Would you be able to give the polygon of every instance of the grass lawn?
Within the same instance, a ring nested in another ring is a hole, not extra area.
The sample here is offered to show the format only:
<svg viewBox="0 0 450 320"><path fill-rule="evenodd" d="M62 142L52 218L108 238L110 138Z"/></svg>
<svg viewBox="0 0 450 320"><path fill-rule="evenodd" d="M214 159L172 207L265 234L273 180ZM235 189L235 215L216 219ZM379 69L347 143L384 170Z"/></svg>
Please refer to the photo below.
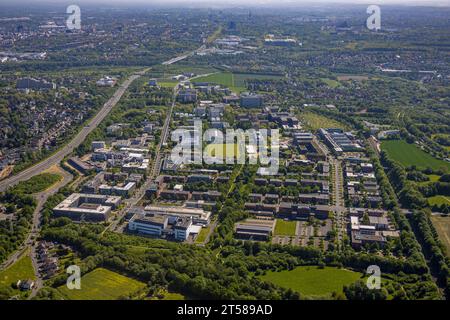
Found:
<svg viewBox="0 0 450 320"><path fill-rule="evenodd" d="M147 247L137 246L129 245L131 246L127 246L127 252L132 254L139 255L145 254L145 253L149 248Z"/></svg>
<svg viewBox="0 0 450 320"><path fill-rule="evenodd" d="M197 243L203 243L205 241L208 234L210 230L210 227L205 227L207 228L202 228L200 232L195 241Z"/></svg>
<svg viewBox="0 0 450 320"><path fill-rule="evenodd" d="M336 88L340 86L341 85L338 81L331 79L325 78L321 78L320 80L327 84L330 88Z"/></svg>
<svg viewBox="0 0 450 320"><path fill-rule="evenodd" d="M226 86L230 88L235 86L234 85L233 74L230 72L218 72L220 73L215 73L210 75L197 78L192 81L193 82L207 82L221 85Z"/></svg>
<svg viewBox="0 0 450 320"><path fill-rule="evenodd" d="M164 294L164 298L161 300L186 300L185 296L181 295L183 294L175 293L168 292Z"/></svg>
<svg viewBox="0 0 450 320"><path fill-rule="evenodd" d="M42 173L33 177L26 181L21 182L13 188L14 192L31 194L34 193L38 193L43 191L49 188L57 182L61 181L62 177L61 175L52 173Z"/></svg>
<svg viewBox="0 0 450 320"><path fill-rule="evenodd" d="M246 80L254 79L263 80L271 80L281 79L281 76L274 75L258 74L254 74L238 73L234 74L230 72L221 72L213 74L206 76L197 78L192 82L208 82L225 86L231 89L231 90L239 93L246 90Z"/></svg>
<svg viewBox="0 0 450 320"><path fill-rule="evenodd" d="M240 151L237 144L210 144L205 147L205 152L207 152L208 156L213 157L217 157L226 160L227 157L238 158L239 158L240 154Z"/></svg>
<svg viewBox="0 0 450 320"><path fill-rule="evenodd" d="M430 205L441 205L446 203L450 205L450 198L446 196L440 195L436 195L438 196L435 196L427 198Z"/></svg>
<svg viewBox="0 0 450 320"><path fill-rule="evenodd" d="M81 290L69 290L66 285L62 285L58 289L65 297L71 300L115 300L121 297L129 296L146 287L146 284L111 271L102 268L98 268L85 275L81 279Z"/></svg>
<svg viewBox="0 0 450 320"><path fill-rule="evenodd" d="M431 219L440 239L444 245L446 249L446 252L447 256L450 256L450 218L448 215L447 217L443 216L436 216L432 215Z"/></svg>
<svg viewBox="0 0 450 320"><path fill-rule="evenodd" d="M432 175L428 175L429 179L430 179L429 182L437 182L440 178L440 176L439 175L435 175L431 174Z"/></svg>
<svg viewBox="0 0 450 320"><path fill-rule="evenodd" d="M34 272L31 260L31 258L27 255L21 258L11 266L7 269L0 272L0 289L7 288L11 288L11 284L15 283L19 280L25 280L29 279L34 280L35 278ZM20 290L13 290L18 293Z"/></svg>
<svg viewBox="0 0 450 320"><path fill-rule="evenodd" d="M342 292L344 286L353 283L362 278L362 274L348 270L331 267L326 267L322 269L315 266L302 266L290 271L273 272L271 271L261 277L264 280L286 288L290 288L304 295L317 297L322 296L326 297L330 296L332 292Z"/></svg>
<svg viewBox="0 0 450 320"><path fill-rule="evenodd" d="M382 142L381 147L388 153L389 157L405 166L410 166L414 165L421 168L431 167L433 169L447 168L448 171L450 168L450 163L437 159L422 150L414 144L409 144L403 140L388 140Z"/></svg>
<svg viewBox="0 0 450 320"><path fill-rule="evenodd" d="M304 124L310 129L315 131L321 128L335 128L348 129L348 127L344 124L333 119L328 118L326 117L312 112L306 111L307 112L303 112L299 113L299 117L303 120Z"/></svg>
<svg viewBox="0 0 450 320"><path fill-rule="evenodd" d="M253 80L251 79L260 80L277 80L282 79L282 76L277 75L259 74L239 73L235 73L234 76L234 85L237 87L241 87L245 88L246 86L245 82L248 80Z"/></svg>
<svg viewBox="0 0 450 320"><path fill-rule="evenodd" d="M175 86L178 82L176 81L170 81L166 80L168 81L163 81L159 82L158 80L158 85L163 88L174 88Z"/></svg>
<svg viewBox="0 0 450 320"><path fill-rule="evenodd" d="M430 178L429 179L428 181L418 182L419 185L425 185L432 182L436 182L441 178L439 177L441 176L432 174L430 175L426 175Z"/></svg>
<svg viewBox="0 0 450 320"><path fill-rule="evenodd" d="M282 235L295 236L296 226L296 221L285 221L281 219L277 219L276 222L274 234L277 235Z"/></svg>

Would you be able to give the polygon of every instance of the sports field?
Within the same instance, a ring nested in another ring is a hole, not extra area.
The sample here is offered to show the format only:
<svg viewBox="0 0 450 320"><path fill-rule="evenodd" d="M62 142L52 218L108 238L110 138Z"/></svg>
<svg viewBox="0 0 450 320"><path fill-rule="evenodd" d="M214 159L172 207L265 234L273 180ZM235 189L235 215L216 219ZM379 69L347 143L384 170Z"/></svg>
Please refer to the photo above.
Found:
<svg viewBox="0 0 450 320"><path fill-rule="evenodd" d="M382 142L381 146L382 150L384 150L388 153L389 157L405 166L412 166L414 165L420 168L430 167L433 169L447 168L447 170L450 170L450 163L446 162L442 160L438 160L422 150L414 144L409 144L403 140L388 140Z"/></svg>
<svg viewBox="0 0 450 320"><path fill-rule="evenodd" d="M331 267L326 267L322 269L316 266L301 266L289 271L274 272L270 271L265 275L260 278L266 281L271 282L285 288L290 288L306 296L326 297L330 296L332 292L342 292L344 286L353 283L362 278L362 274L348 270Z"/></svg>
<svg viewBox="0 0 450 320"><path fill-rule="evenodd" d="M274 234L276 235L280 235L295 236L296 226L297 222L295 221L285 221L281 219L277 219L276 222Z"/></svg>
<svg viewBox="0 0 450 320"><path fill-rule="evenodd" d="M58 289L63 295L70 300L116 300L122 297L127 297L146 287L146 284L111 271L102 268L98 268L85 275L81 279L81 290L69 290L66 285L62 285Z"/></svg>

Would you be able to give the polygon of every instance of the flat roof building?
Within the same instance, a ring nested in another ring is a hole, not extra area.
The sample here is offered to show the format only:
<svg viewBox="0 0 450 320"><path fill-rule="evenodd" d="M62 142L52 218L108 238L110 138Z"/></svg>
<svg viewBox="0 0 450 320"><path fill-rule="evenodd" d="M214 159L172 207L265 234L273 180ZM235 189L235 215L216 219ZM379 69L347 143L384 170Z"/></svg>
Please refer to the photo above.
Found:
<svg viewBox="0 0 450 320"><path fill-rule="evenodd" d="M130 220L128 227L129 230L132 231L145 234L154 236L159 237L163 234L163 230L167 229L168 223L168 217L166 216L154 215L156 216L148 216L141 214L135 214Z"/></svg>
<svg viewBox="0 0 450 320"><path fill-rule="evenodd" d="M74 193L59 204L53 209L55 216L63 217L68 217L73 220L98 221L103 221L107 220L112 210L117 208L121 202L121 197L115 196L98 195Z"/></svg>
<svg viewBox="0 0 450 320"><path fill-rule="evenodd" d="M155 214L171 216L178 217L192 217L193 223L201 225L208 225L210 221L211 212L198 208L191 208L171 206L157 206L149 205L144 208L145 212L149 214Z"/></svg>

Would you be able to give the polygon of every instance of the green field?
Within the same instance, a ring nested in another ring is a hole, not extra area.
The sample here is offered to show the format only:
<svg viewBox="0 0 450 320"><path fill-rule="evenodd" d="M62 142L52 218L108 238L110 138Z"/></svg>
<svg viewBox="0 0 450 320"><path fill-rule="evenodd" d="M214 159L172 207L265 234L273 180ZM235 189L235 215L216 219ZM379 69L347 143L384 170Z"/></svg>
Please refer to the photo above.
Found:
<svg viewBox="0 0 450 320"><path fill-rule="evenodd" d="M348 270L331 267L326 267L322 269L315 266L302 266L290 271L273 272L271 271L261 277L264 280L286 288L290 288L306 296L329 297L332 292L342 292L344 286L353 283L362 278L362 274Z"/></svg>
<svg viewBox="0 0 450 320"><path fill-rule="evenodd" d="M29 279L34 280L35 278L34 272L31 260L29 256L24 256L7 269L0 272L0 290L2 289L11 288L11 284L16 284L18 280L25 280ZM13 290L18 293L18 290Z"/></svg>
<svg viewBox="0 0 450 320"><path fill-rule="evenodd" d="M383 150L387 152L390 158L396 161L407 167L415 165L420 168L425 168L430 167L435 170L442 168L450 169L450 163L437 159L422 150L414 144L409 144L403 140L388 140L382 142L381 146Z"/></svg>
<svg viewBox="0 0 450 320"><path fill-rule="evenodd" d="M234 83L233 74L230 72L221 72L217 73L214 73L207 76L199 77L193 80L192 82L205 82L212 83L225 86L230 88L234 87Z"/></svg>
<svg viewBox="0 0 450 320"><path fill-rule="evenodd" d="M163 300L186 300L185 296L181 294L177 293L168 292L164 294L164 296Z"/></svg>
<svg viewBox="0 0 450 320"><path fill-rule="evenodd" d="M65 297L71 300L116 300L122 297L127 297L137 292L146 287L146 284L111 271L102 268L98 268L85 275L81 279L81 290L69 290L66 285L62 285L58 289Z"/></svg>
<svg viewBox="0 0 450 320"><path fill-rule="evenodd" d="M344 124L335 120L312 112L306 111L299 113L299 116L303 121L306 127L310 129L315 131L321 128L340 128L346 130L349 128Z"/></svg>
<svg viewBox="0 0 450 320"><path fill-rule="evenodd" d="M446 204L450 205L450 198L442 195L438 195L431 197L427 198L430 205L439 205Z"/></svg>
<svg viewBox="0 0 450 320"><path fill-rule="evenodd" d="M439 181L440 177L441 176L432 174L430 175L426 175L430 178L429 179L428 181L423 181L417 183L420 185L425 185L432 182L436 182Z"/></svg>
<svg viewBox="0 0 450 320"><path fill-rule="evenodd" d="M208 234L210 230L210 227L204 227L206 228L202 228L200 232L195 241L197 243L203 243L205 241Z"/></svg>
<svg viewBox="0 0 450 320"><path fill-rule="evenodd" d="M276 222L274 234L276 235L280 235L295 236L296 228L296 222L294 221L285 221L281 219L277 219Z"/></svg>
<svg viewBox="0 0 450 320"><path fill-rule="evenodd" d="M440 177L439 175L435 175L431 174L432 175L428 175L429 179L430 179L429 182L435 182L439 181Z"/></svg>
<svg viewBox="0 0 450 320"><path fill-rule="evenodd" d="M29 193L27 194L37 193L41 192L47 189L62 179L61 175L50 173L42 173L33 177L26 181L21 182L13 188L14 192L23 193Z"/></svg>
<svg viewBox="0 0 450 320"><path fill-rule="evenodd" d="M172 81L166 80L159 82L158 80L158 85L163 88L174 88L178 82L177 81Z"/></svg>
<svg viewBox="0 0 450 320"><path fill-rule="evenodd" d="M436 230L442 243L443 243L446 249L446 252L447 256L450 256L450 217L448 216L439 216L433 215L432 214L431 219Z"/></svg>
<svg viewBox="0 0 450 320"><path fill-rule="evenodd" d="M197 78L192 82L207 82L222 85L227 87L236 92L246 91L246 80L254 79L265 80L269 80L273 79L274 80L282 78L276 75L256 74L242 74L238 73L234 74L230 72L220 72L216 73L206 76Z"/></svg>
<svg viewBox="0 0 450 320"><path fill-rule="evenodd" d="M330 88L336 88L340 86L341 85L338 81L331 79L325 78L321 78L320 80L327 84Z"/></svg>

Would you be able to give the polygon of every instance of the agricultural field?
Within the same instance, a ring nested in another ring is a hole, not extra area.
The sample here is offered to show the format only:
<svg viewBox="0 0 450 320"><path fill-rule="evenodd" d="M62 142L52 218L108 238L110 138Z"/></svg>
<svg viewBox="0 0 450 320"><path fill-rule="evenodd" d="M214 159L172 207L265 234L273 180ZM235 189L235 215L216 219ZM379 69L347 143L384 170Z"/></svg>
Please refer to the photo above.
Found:
<svg viewBox="0 0 450 320"><path fill-rule="evenodd" d="M431 219L441 241L445 247L446 249L446 253L450 258L450 216L439 216L433 215L432 214Z"/></svg>
<svg viewBox="0 0 450 320"><path fill-rule="evenodd" d="M146 284L100 267L81 277L81 290L70 290L64 285L59 287L58 289L68 300L116 300L120 298L127 297L136 293L145 288Z"/></svg>
<svg viewBox="0 0 450 320"><path fill-rule="evenodd" d="M18 280L25 280L29 279L34 280L35 278L34 272L32 264L31 259L28 255L25 255L7 269L0 272L0 290L5 290L11 288L11 284L16 284ZM14 290L13 293L19 293L19 290Z"/></svg>
<svg viewBox="0 0 450 320"><path fill-rule="evenodd" d="M388 153L389 157L407 167L415 165L420 168L425 168L430 167L435 170L442 168L447 168L445 169L450 170L450 163L437 159L422 150L414 144L409 144L403 140L388 140L381 143L381 148Z"/></svg>
<svg viewBox="0 0 450 320"><path fill-rule="evenodd" d="M277 219L276 222L274 234L276 235L295 236L297 222L295 221L285 221L281 219Z"/></svg>
<svg viewBox="0 0 450 320"><path fill-rule="evenodd" d="M260 278L266 281L271 282L282 287L289 288L298 292L302 295L320 297L328 297L334 292L343 292L344 285L348 285L355 282L363 277L361 273L354 272L349 270L330 267L325 267L322 269L316 266L301 266L289 271L273 272L272 270Z"/></svg>
<svg viewBox="0 0 450 320"><path fill-rule="evenodd" d="M335 128L348 129L348 127L344 124L333 119L328 118L324 116L308 111L305 111L298 114L300 118L308 129L315 131L321 128Z"/></svg>

